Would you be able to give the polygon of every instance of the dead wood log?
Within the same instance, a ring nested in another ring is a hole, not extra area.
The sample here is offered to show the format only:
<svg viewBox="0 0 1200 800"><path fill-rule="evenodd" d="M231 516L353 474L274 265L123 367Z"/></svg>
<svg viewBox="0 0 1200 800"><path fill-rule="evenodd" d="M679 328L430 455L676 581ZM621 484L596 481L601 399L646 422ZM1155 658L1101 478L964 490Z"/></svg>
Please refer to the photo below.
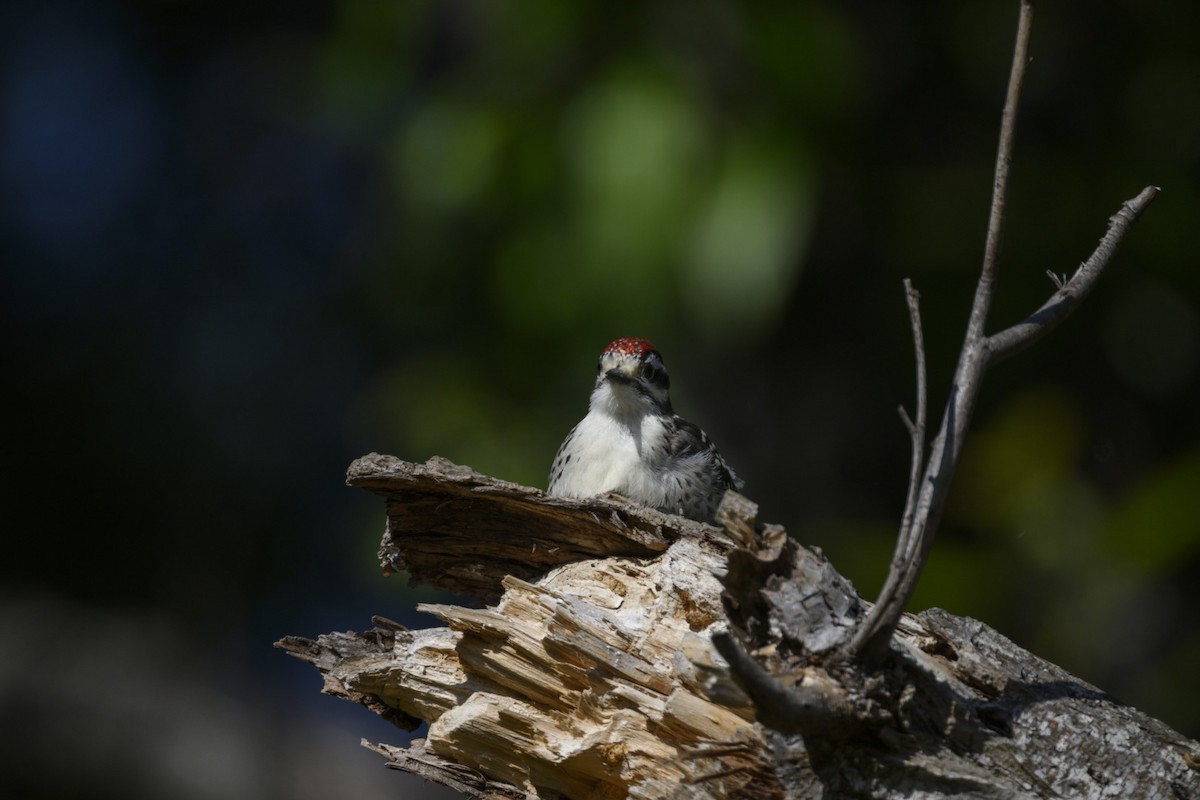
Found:
<svg viewBox="0 0 1200 800"><path fill-rule="evenodd" d="M719 527L658 513L610 498L574 502L481 475L440 458L419 466L373 454L353 463L347 481L387 498L387 528L379 556L386 572L405 569L415 580L451 589L486 606L427 605L447 626L411 632L379 618L373 631L281 640L277 646L318 667L328 693L360 703L409 730L428 722L427 735L407 749L371 744L392 766L478 798L547 797L589 798L978 797L1200 797L1200 745L1027 652L981 623L937 610L905 616L881 669L868 673L844 656L844 644L870 607L817 550L800 547L778 526L758 524L754 504L730 492L718 515Z"/></svg>

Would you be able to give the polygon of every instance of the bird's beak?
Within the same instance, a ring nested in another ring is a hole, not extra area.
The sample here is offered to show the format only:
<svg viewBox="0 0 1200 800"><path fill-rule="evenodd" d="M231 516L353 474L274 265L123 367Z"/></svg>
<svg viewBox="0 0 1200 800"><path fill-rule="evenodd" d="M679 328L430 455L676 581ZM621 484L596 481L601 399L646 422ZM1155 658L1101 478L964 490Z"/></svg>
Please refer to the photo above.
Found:
<svg viewBox="0 0 1200 800"><path fill-rule="evenodd" d="M636 379L625 370L620 367L616 367L608 370L605 374L606 379L618 384L629 385L634 384Z"/></svg>

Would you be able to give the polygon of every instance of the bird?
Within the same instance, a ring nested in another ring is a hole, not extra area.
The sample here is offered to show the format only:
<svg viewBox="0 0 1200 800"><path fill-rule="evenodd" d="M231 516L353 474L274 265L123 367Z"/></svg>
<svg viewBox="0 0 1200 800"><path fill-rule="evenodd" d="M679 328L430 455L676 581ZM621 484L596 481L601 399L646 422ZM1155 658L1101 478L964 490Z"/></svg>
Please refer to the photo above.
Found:
<svg viewBox="0 0 1200 800"><path fill-rule="evenodd" d="M611 492L654 509L710 523L726 491L744 486L703 430L674 412L669 396L669 377L660 352L645 338L617 338L601 354L587 414L572 429L558 449L551 466L547 495L583 499Z"/></svg>

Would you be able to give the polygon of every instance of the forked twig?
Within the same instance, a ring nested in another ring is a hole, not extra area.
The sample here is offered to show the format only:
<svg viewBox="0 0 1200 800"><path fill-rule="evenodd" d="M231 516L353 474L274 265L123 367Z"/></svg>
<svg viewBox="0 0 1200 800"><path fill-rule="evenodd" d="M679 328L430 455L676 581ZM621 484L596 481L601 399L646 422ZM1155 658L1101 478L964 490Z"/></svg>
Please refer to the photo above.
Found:
<svg viewBox="0 0 1200 800"><path fill-rule="evenodd" d="M1091 291L1104 268L1130 227L1159 193L1159 187L1150 186L1145 188L1135 197L1123 203L1121 208L1110 218L1108 230L1089 259L1082 263L1070 279L1065 281L1044 305L1020 322L987 338L987 352L992 363L1018 352L1044 336L1071 313Z"/></svg>
<svg viewBox="0 0 1200 800"><path fill-rule="evenodd" d="M1040 338L1078 306L1105 268L1133 221L1139 216L1158 193L1156 187L1148 187L1128 202L1109 220L1109 228L1092 255L1045 305L1020 323L990 337L983 333L992 300L1006 208L1007 187L1019 97L1027 61L1032 19L1031 0L1022 0L1015 47L1000 132L984 258L968 325L945 412L922 470L919 451L915 453L904 515L887 579L875 604L848 644L848 652L870 669L885 657L894 631L912 595L932 542L958 463L986 368L995 360L1011 354ZM914 334L918 351L918 413L921 424L908 423L915 447L923 424L920 407L924 389L924 358L918 322L914 316ZM911 314L915 314L915 293L906 280Z"/></svg>

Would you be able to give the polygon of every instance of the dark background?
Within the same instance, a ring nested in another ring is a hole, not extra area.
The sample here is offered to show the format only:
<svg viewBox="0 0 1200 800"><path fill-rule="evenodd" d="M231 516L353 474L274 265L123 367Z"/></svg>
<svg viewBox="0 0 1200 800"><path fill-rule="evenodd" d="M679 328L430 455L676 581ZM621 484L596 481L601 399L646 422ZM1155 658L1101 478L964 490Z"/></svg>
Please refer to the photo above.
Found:
<svg viewBox="0 0 1200 800"><path fill-rule="evenodd" d="M367 627L372 613L429 626L412 608L432 595L381 577L373 556L383 525L383 502L343 486L344 467L369 450L421 461L436 453L507 479L541 486L557 443L584 410L597 354L615 336L652 337L673 373L675 407L710 431L769 519L827 553L868 598L876 594L890 554L908 471L907 437L894 409L914 397L911 344L900 280L910 276L922 293L936 423L965 322L982 251L998 122L1015 28L1017 2L490 2L8 2L0 12L0 377L5 415L0 461L4 540L0 590L0 782L6 797L413 797L426 790L357 746L360 737L403 744L407 736L351 705L320 696L316 672L270 648L280 636ZM1193 736L1200 735L1200 635L1195 622L1200 592L1200 279L1193 240L1200 211L1200 5L1165 1L1039 6L1017 140L1009 219L992 330L1031 312L1091 250L1120 203L1153 182L1163 190L1087 303L1054 336L990 373L953 497L914 604L978 617L1032 650Z"/></svg>

